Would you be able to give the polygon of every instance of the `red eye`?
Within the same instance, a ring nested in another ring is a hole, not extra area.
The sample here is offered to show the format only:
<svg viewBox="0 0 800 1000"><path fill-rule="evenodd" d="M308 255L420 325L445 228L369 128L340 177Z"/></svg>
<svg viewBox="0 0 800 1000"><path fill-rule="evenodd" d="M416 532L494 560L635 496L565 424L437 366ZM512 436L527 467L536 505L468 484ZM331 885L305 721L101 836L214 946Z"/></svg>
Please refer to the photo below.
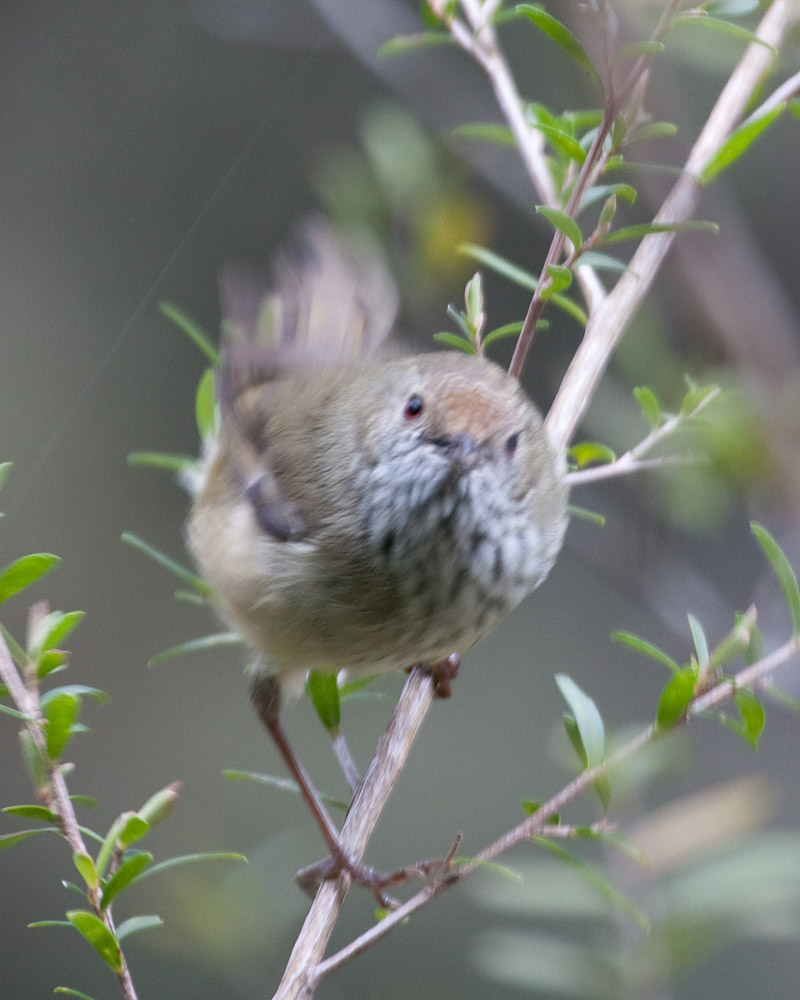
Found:
<svg viewBox="0 0 800 1000"><path fill-rule="evenodd" d="M420 416L424 408L424 404L422 398L417 394L412 394L405 405L403 416L407 420L412 420Z"/></svg>

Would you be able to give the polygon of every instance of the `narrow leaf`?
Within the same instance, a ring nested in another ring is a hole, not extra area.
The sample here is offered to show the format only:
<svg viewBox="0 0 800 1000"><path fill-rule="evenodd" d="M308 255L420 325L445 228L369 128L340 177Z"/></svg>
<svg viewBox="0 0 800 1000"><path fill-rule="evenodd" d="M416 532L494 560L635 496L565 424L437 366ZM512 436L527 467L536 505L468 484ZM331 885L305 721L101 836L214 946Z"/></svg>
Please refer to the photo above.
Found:
<svg viewBox="0 0 800 1000"><path fill-rule="evenodd" d="M647 386L633 388L633 394L640 406L642 414L644 418L650 426L651 430L655 430L659 425L661 421L661 408L657 397L652 389Z"/></svg>
<svg viewBox="0 0 800 1000"><path fill-rule="evenodd" d="M213 594L211 589L201 578L135 535L129 532L124 532L121 537L122 541L147 555L160 565L167 569L189 586L205 597L209 597Z"/></svg>
<svg viewBox="0 0 800 1000"><path fill-rule="evenodd" d="M699 16L691 14L678 15L671 20L670 27L685 24L691 24L695 26L703 26L711 30L721 33L728 34L748 44L756 43L762 45L777 55L776 49L753 32L722 19L708 16Z"/></svg>
<svg viewBox="0 0 800 1000"><path fill-rule="evenodd" d="M416 50L420 48L441 46L453 44L454 40L450 33L445 31L429 31L413 34L396 36L381 45L377 51L378 57L392 57Z"/></svg>
<svg viewBox="0 0 800 1000"><path fill-rule="evenodd" d="M576 261L576 267L584 266L589 266L597 270L603 270L617 273L621 273L627 270L628 266L627 264L609 255L593 251L588 251L581 254L580 258Z"/></svg>
<svg viewBox="0 0 800 1000"><path fill-rule="evenodd" d="M469 243L458 245L458 252L475 260L516 284L530 291L535 291L537 286L537 278L532 274L517 266L505 258L485 248Z"/></svg>
<svg viewBox="0 0 800 1000"><path fill-rule="evenodd" d="M668 122L650 122L637 129L628 139L628 143L647 141L660 138L666 138L673 137L677 132L677 127L674 123Z"/></svg>
<svg viewBox="0 0 800 1000"><path fill-rule="evenodd" d="M0 602L4 601L15 594L23 590L54 568L60 563L60 557L45 553L37 553L21 557L6 567L0 574Z"/></svg>
<svg viewBox="0 0 800 1000"><path fill-rule="evenodd" d="M541 293L543 299L550 299L569 288L572 282L572 271L568 268L560 265L548 264L545 271L551 280Z"/></svg>
<svg viewBox="0 0 800 1000"><path fill-rule="evenodd" d="M143 879L172 868L195 862L202 862L212 860L230 860L247 862L247 858L243 855L232 852L204 852L171 858L146 868L137 876L133 879L131 884L138 883Z"/></svg>
<svg viewBox="0 0 800 1000"><path fill-rule="evenodd" d="M218 350L206 332L182 310L175 304L168 302L162 302L159 306L161 313L178 326L204 355L211 364L215 364L218 359Z"/></svg>
<svg viewBox="0 0 800 1000"><path fill-rule="evenodd" d="M197 459L189 456L156 452L139 451L130 453L127 457L128 464L132 466L145 466L175 472L179 472L188 467L199 465Z"/></svg>
<svg viewBox="0 0 800 1000"><path fill-rule="evenodd" d="M330 733L338 732L341 720L339 692L336 673L317 671L311 671L306 682L306 690L322 723Z"/></svg>
<svg viewBox="0 0 800 1000"><path fill-rule="evenodd" d="M54 761L58 759L66 747L73 733L73 726L76 721L80 705L79 698L68 693L62 692L46 702L43 706L46 723L45 728L47 752L50 759Z"/></svg>
<svg viewBox="0 0 800 1000"><path fill-rule="evenodd" d="M559 844L544 836L534 836L533 841L548 850L582 875L588 883L608 901L634 918L645 930L649 930L650 924L646 915L641 911L628 899L617 891L597 870L563 849Z"/></svg>
<svg viewBox="0 0 800 1000"><path fill-rule="evenodd" d="M535 210L547 219L555 229L561 232L572 244L577 252L582 245L583 239L579 226L568 214L560 210L544 205L538 205Z"/></svg>
<svg viewBox="0 0 800 1000"><path fill-rule="evenodd" d="M606 520L605 516L593 511L570 504L567 508L569 517L576 517L590 522L602 528L605 526Z"/></svg>
<svg viewBox="0 0 800 1000"><path fill-rule="evenodd" d="M515 146L515 140L512 130L504 125L493 123L466 123L456 127L453 131L456 136L471 139L476 139L504 146Z"/></svg>
<svg viewBox="0 0 800 1000"><path fill-rule="evenodd" d="M81 851L75 851L73 854L73 863L89 889L95 889L99 884L99 880L94 861L88 853Z"/></svg>
<svg viewBox="0 0 800 1000"><path fill-rule="evenodd" d="M474 344L470 341L459 335L451 332L444 331L433 334L433 340L448 347L462 351L468 354L475 354L476 350Z"/></svg>
<svg viewBox="0 0 800 1000"><path fill-rule="evenodd" d="M648 235L672 232L699 231L717 233L720 227L715 223L702 220L689 220L684 222L672 223L644 223L621 228L610 232L600 242L604 244L611 244L630 239L638 239Z"/></svg>
<svg viewBox="0 0 800 1000"><path fill-rule="evenodd" d="M532 126L545 137L556 152L562 154L567 161L573 161L582 166L586 158L586 151L583 147L573 136L559 128L543 124L536 124Z"/></svg>
<svg viewBox="0 0 800 1000"><path fill-rule="evenodd" d="M697 670L691 666L677 670L672 677L662 692L658 704L656 716L656 723L659 728L664 729L670 728L682 717L692 700L697 679Z"/></svg>
<svg viewBox="0 0 800 1000"><path fill-rule="evenodd" d="M483 338L482 343L485 348L495 341L501 339L519 334L522 328L522 322L512 322L498 327L486 334ZM541 328L537 322L537 329Z"/></svg>
<svg viewBox="0 0 800 1000"><path fill-rule="evenodd" d="M672 671L676 673L681 669L678 663L664 651L654 644L630 632L620 630L611 633L611 639L628 646L636 651L657 661L668 667Z"/></svg>
<svg viewBox="0 0 800 1000"><path fill-rule="evenodd" d="M764 706L751 691L745 688L737 688L734 694L734 699L740 714L742 726L742 734L755 750L757 747L759 738L764 728L765 722L765 710Z"/></svg>
<svg viewBox="0 0 800 1000"><path fill-rule="evenodd" d="M567 455L575 464L580 469L594 463L607 464L614 461L616 456L612 449L600 443L587 441L577 443L568 449Z"/></svg>
<svg viewBox="0 0 800 1000"><path fill-rule="evenodd" d="M708 184L719 174L726 169L738 159L764 130L770 126L781 113L786 109L785 101L754 120L748 121L735 130L711 158L707 162L700 175L700 179L704 184Z"/></svg>
<svg viewBox="0 0 800 1000"><path fill-rule="evenodd" d="M707 664L709 659L709 650L707 640L702 626L698 619L689 612L688 619L697 656L698 663L701 667Z"/></svg>
<svg viewBox="0 0 800 1000"><path fill-rule="evenodd" d="M60 986L55 988L53 992L67 995L79 998L79 1000L94 1000L96 999L83 992L68 987Z"/></svg>
<svg viewBox="0 0 800 1000"><path fill-rule="evenodd" d="M761 525L755 522L751 522L751 529L771 564L781 586L791 617L794 635L800 634L800 593L796 576L787 558L773 536Z"/></svg>
<svg viewBox="0 0 800 1000"><path fill-rule="evenodd" d="M153 915L147 915L128 918L117 927L117 940L121 942L125 938L131 934L150 929L156 928L163 925L163 920L157 916Z"/></svg>
<svg viewBox="0 0 800 1000"><path fill-rule="evenodd" d="M32 804L28 805L21 805L4 807L1 811L7 814L28 818L41 820L50 823L58 823L58 816L45 806Z"/></svg>
<svg viewBox="0 0 800 1000"><path fill-rule="evenodd" d="M107 908L118 894L132 882L153 860L153 855L146 852L138 852L124 859L104 888L101 899L101 905L103 909Z"/></svg>
<svg viewBox="0 0 800 1000"><path fill-rule="evenodd" d="M70 922L95 949L101 956L112 970L117 974L123 972L123 962L119 944L105 924L93 913L83 910L67 911L66 917Z"/></svg>
<svg viewBox="0 0 800 1000"><path fill-rule="evenodd" d="M43 833L59 832L56 827L40 827L17 832L13 833L0 835L0 850L4 849L35 835Z"/></svg>
<svg viewBox="0 0 800 1000"><path fill-rule="evenodd" d="M603 721L595 703L571 678L564 674L557 674L555 679L560 691L573 713L585 752L586 766L591 767L601 762L605 752L605 735Z"/></svg>
<svg viewBox="0 0 800 1000"><path fill-rule="evenodd" d="M3 487L7 479L9 473L13 464L12 462L4 462L0 464L0 490Z"/></svg>
<svg viewBox="0 0 800 1000"><path fill-rule="evenodd" d="M105 692L99 689L93 687L80 684L73 684L56 687L50 690L41 696L40 700L40 704L43 708L49 704L52 700L62 694L66 694L76 698L83 696L87 696L92 698L99 704L104 704L110 702L110 696Z"/></svg>
<svg viewBox="0 0 800 1000"><path fill-rule="evenodd" d="M302 793L296 782L290 779L275 776L237 770L227 769L223 771L223 775L230 780L241 781L249 781L270 786L298 795ZM349 803L323 792L318 792L322 801L327 805L334 808L345 810L349 808Z"/></svg>
<svg viewBox="0 0 800 1000"><path fill-rule="evenodd" d="M554 42L561 47L598 86L603 87L600 78L591 60L574 35L560 22L545 11L540 7L528 4L519 4L514 8L514 12L529 19Z"/></svg>
<svg viewBox="0 0 800 1000"><path fill-rule="evenodd" d="M205 440L214 434L216 427L216 405L215 374L213 369L209 368L203 374L198 384L195 400L195 415L197 428L201 440Z"/></svg>
<svg viewBox="0 0 800 1000"><path fill-rule="evenodd" d="M238 645L242 643L242 639L237 633L225 632L206 636L175 645L153 656L148 662L148 666L154 667L180 656L228 645Z"/></svg>

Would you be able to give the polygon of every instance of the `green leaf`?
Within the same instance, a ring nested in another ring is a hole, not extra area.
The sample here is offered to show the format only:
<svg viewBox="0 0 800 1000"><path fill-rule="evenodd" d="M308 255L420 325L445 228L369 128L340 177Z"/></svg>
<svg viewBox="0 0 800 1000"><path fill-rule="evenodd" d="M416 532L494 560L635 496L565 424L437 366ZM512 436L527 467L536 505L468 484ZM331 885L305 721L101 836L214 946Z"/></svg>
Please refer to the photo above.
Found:
<svg viewBox="0 0 800 1000"><path fill-rule="evenodd" d="M584 760L585 766L591 767L601 763L605 753L605 735L603 721L595 703L571 678L564 674L557 674L555 680L573 715L585 756Z"/></svg>
<svg viewBox="0 0 800 1000"><path fill-rule="evenodd" d="M218 633L181 643L162 651L148 660L148 666L154 667L180 656L228 645L237 645L242 643L242 638L235 632Z"/></svg>
<svg viewBox="0 0 800 1000"><path fill-rule="evenodd" d="M475 260L514 283L530 291L535 291L538 283L534 275L517 266L505 258L485 248L472 244L467 243L458 246L458 252Z"/></svg>
<svg viewBox="0 0 800 1000"><path fill-rule="evenodd" d="M669 27L690 24L694 26L702 26L717 32L733 36L748 44L754 43L762 45L777 56L777 51L774 47L760 38L755 33L740 26L732 24L728 21L718 18L687 13L683 15L677 15L670 22Z"/></svg>
<svg viewBox="0 0 800 1000"><path fill-rule="evenodd" d="M544 124L534 124L533 128L542 133L556 152L562 154L565 160L577 162L580 166L584 163L586 156L586 151L576 139L568 133L556 127Z"/></svg>
<svg viewBox="0 0 800 1000"><path fill-rule="evenodd" d="M66 692L62 692L57 694L42 705L43 711L46 721L45 729L47 752L51 762L59 759L70 740L80 707L80 699Z"/></svg>
<svg viewBox="0 0 800 1000"><path fill-rule="evenodd" d="M591 60L574 35L560 22L545 11L541 7L528 4L519 4L514 9L514 13L527 18L566 52L591 79L602 89L602 84L599 76Z"/></svg>
<svg viewBox="0 0 800 1000"><path fill-rule="evenodd" d="M545 836L534 836L532 841L544 847L582 875L585 880L605 899L631 916L647 931L650 929L650 922L646 915L641 911L628 899L617 891L600 872L577 857L566 851L557 843Z"/></svg>
<svg viewBox="0 0 800 1000"><path fill-rule="evenodd" d="M663 690L659 700L656 716L656 723L659 729L670 729L684 714L693 699L697 676L697 670L693 665L676 671Z"/></svg>
<svg viewBox="0 0 800 1000"><path fill-rule="evenodd" d="M31 720L26 714L8 706L0 705L0 713L7 715L15 719L26 722Z"/></svg>
<svg viewBox="0 0 800 1000"><path fill-rule="evenodd" d="M599 242L603 244L611 244L630 239L638 239L648 235L671 232L700 231L717 233L720 227L715 223L702 220L689 220L684 222L674 223L644 223L621 228L617 230L613 230L602 238Z"/></svg>
<svg viewBox="0 0 800 1000"><path fill-rule="evenodd" d="M562 233L572 244L576 251L580 250L583 240L580 228L573 218L563 211L544 205L536 205L536 211L547 219L555 229Z"/></svg>
<svg viewBox="0 0 800 1000"><path fill-rule="evenodd" d="M484 304L481 273L477 272L467 283L465 289L465 303L467 320L474 330L478 330L483 320L482 316Z"/></svg>
<svg viewBox="0 0 800 1000"><path fill-rule="evenodd" d="M576 262L576 267L584 266L589 266L597 270L603 270L617 273L621 273L627 270L628 266L627 264L609 255L593 251L588 251L581 254L580 258Z"/></svg>
<svg viewBox="0 0 800 1000"><path fill-rule="evenodd" d="M340 713L340 700L336 673L317 671L310 671L306 684L306 690L322 723L329 732L333 734L339 731L341 718Z"/></svg>
<svg viewBox="0 0 800 1000"><path fill-rule="evenodd" d="M59 557L51 554L43 553L36 553L19 558L0 572L0 603L29 586L58 565L60 561Z"/></svg>
<svg viewBox="0 0 800 1000"><path fill-rule="evenodd" d="M60 833L57 827L39 827L8 834L0 835L0 850L4 849L35 835L45 833Z"/></svg>
<svg viewBox="0 0 800 1000"><path fill-rule="evenodd" d="M218 361L218 350L206 332L175 304L168 302L162 302L159 307L162 314L168 318L184 332L212 365Z"/></svg>
<svg viewBox="0 0 800 1000"><path fill-rule="evenodd" d="M145 466L173 472L180 472L187 468L201 465L195 457L157 452L138 451L130 453L127 457L128 464L132 466Z"/></svg>
<svg viewBox="0 0 800 1000"><path fill-rule="evenodd" d="M800 715L800 700L792 696L771 684L765 684L762 689L771 697L780 704L794 713Z"/></svg>
<svg viewBox="0 0 800 1000"><path fill-rule="evenodd" d="M216 409L215 375L213 369L209 368L203 374L198 384L195 401L195 417L200 438L204 441L215 433L217 420Z"/></svg>
<svg viewBox="0 0 800 1000"><path fill-rule="evenodd" d="M594 185L588 188L581 200L580 211L600 201L604 201L612 196L621 198L631 204L635 203L637 192L633 186L625 183L615 183L617 184Z"/></svg>
<svg viewBox="0 0 800 1000"><path fill-rule="evenodd" d="M101 899L101 909L107 908L117 895L131 883L153 860L153 855L146 852L137 852L125 858L107 883L103 891Z"/></svg>
<svg viewBox="0 0 800 1000"><path fill-rule="evenodd" d="M796 576L787 558L773 536L761 525L756 522L751 522L751 530L757 539L770 563L782 589L791 617L794 636L800 635L800 593Z"/></svg>
<svg viewBox="0 0 800 1000"><path fill-rule="evenodd" d="M74 697L88 696L92 698L99 704L104 704L110 701L109 695L105 692L96 688L80 684L72 684L57 687L50 690L41 696L40 701L40 705L44 708L52 700L62 694L67 694Z"/></svg>
<svg viewBox="0 0 800 1000"><path fill-rule="evenodd" d="M741 17L758 9L759 4L757 0L713 0L703 5L705 10L710 14L716 17L723 17L730 18Z"/></svg>
<svg viewBox="0 0 800 1000"><path fill-rule="evenodd" d="M482 340L483 347L485 348L495 341L506 337L519 335L523 325L522 322L511 322L494 329L485 335ZM537 329L543 328L537 322Z"/></svg>
<svg viewBox="0 0 800 1000"><path fill-rule="evenodd" d="M73 851L73 863L89 889L96 889L100 883L94 861L88 853L81 851Z"/></svg>
<svg viewBox="0 0 800 1000"><path fill-rule="evenodd" d="M593 511L570 504L567 508L568 517L576 517L590 522L600 527L604 527L606 522L605 516Z"/></svg>
<svg viewBox="0 0 800 1000"><path fill-rule="evenodd" d="M67 995L79 998L79 1000L95 1000L93 998L84 992L67 987L60 986L55 988L53 992Z"/></svg>
<svg viewBox="0 0 800 1000"><path fill-rule="evenodd" d="M655 430L661 422L661 408L656 395L650 387L646 386L634 388L633 394L640 406L642 414L652 430Z"/></svg>
<svg viewBox="0 0 800 1000"><path fill-rule="evenodd" d="M38 621L28 641L28 651L31 659L38 660L42 653L59 646L74 630L86 615L81 611L66 612L52 611Z"/></svg>
<svg viewBox="0 0 800 1000"><path fill-rule="evenodd" d="M690 417L710 396L719 394L719 386L712 384L709 385L692 387L686 394L681 403L680 410L680 414L684 419Z"/></svg>
<svg viewBox="0 0 800 1000"><path fill-rule="evenodd" d="M698 663L701 667L707 664L709 659L709 652L707 640L702 626L698 619L689 612L688 619L697 656Z"/></svg>
<svg viewBox="0 0 800 1000"><path fill-rule="evenodd" d="M30 731L24 729L18 734L24 763L35 789L40 790L47 788L49 781L48 769L50 761L45 758L45 753L39 748Z"/></svg>
<svg viewBox="0 0 800 1000"><path fill-rule="evenodd" d="M118 943L111 932L106 926L94 913L83 910L67 911L66 917L70 922L95 949L101 956L109 967L117 974L123 971L123 963L121 951Z"/></svg>
<svg viewBox="0 0 800 1000"><path fill-rule="evenodd" d="M7 479L9 473L13 464L12 462L4 462L0 464L0 490L3 487Z"/></svg>
<svg viewBox="0 0 800 1000"><path fill-rule="evenodd" d="M674 673L680 672L681 668L678 663L665 652L652 643L630 632L619 630L611 633L611 639L628 646L636 651L657 661L668 667Z"/></svg>
<svg viewBox="0 0 800 1000"><path fill-rule="evenodd" d="M448 31L429 31L412 34L397 36L380 45L377 53L379 57L391 57L399 55L425 47L440 46L454 44L454 39Z"/></svg>
<svg viewBox="0 0 800 1000"><path fill-rule="evenodd" d="M166 860L146 868L133 879L131 884L135 884L146 878L169 869L187 864L212 860L230 860L247 862L247 858L243 855L232 852L205 852L180 856Z"/></svg>
<svg viewBox="0 0 800 1000"><path fill-rule="evenodd" d="M636 142L650 141L656 139L673 137L678 131L677 127L674 123L662 121L663 122L651 122L643 125L630 135L627 141L628 144Z"/></svg>
<svg viewBox="0 0 800 1000"><path fill-rule="evenodd" d="M504 146L515 146L515 140L512 130L504 125L493 123L466 123L454 128L453 133L459 137L484 141Z"/></svg>
<svg viewBox="0 0 800 1000"><path fill-rule="evenodd" d="M178 797L182 782L176 781L171 783L154 794L137 811L137 815L147 823L150 829L162 822L171 812Z"/></svg>
<svg viewBox="0 0 800 1000"><path fill-rule="evenodd" d="M614 461L616 456L612 449L600 443L587 441L577 443L569 448L567 452L568 459L572 460L579 469L594 463L607 464Z"/></svg>
<svg viewBox="0 0 800 1000"><path fill-rule="evenodd" d="M541 294L543 299L550 299L570 287L572 280L572 272L569 268L560 265L548 264L546 267L546 271L551 280Z"/></svg>
<svg viewBox="0 0 800 1000"><path fill-rule="evenodd" d="M765 722L765 709L763 704L754 696L753 692L745 688L737 688L734 694L734 699L740 715L742 725L741 734L753 748L757 750L758 740L764 728Z"/></svg>
<svg viewBox="0 0 800 1000"><path fill-rule="evenodd" d="M290 779L257 773L230 769L223 770L223 775L230 780L241 781L249 781L274 787L298 795L302 793L296 782ZM317 791L321 799L327 806L344 810L348 809L350 803L325 793Z"/></svg>
<svg viewBox="0 0 800 1000"><path fill-rule="evenodd" d="M473 343L467 340L461 335L445 331L434 333L433 340L447 347L463 351L468 354L476 354L476 349Z"/></svg>
<svg viewBox="0 0 800 1000"><path fill-rule="evenodd" d="M45 806L31 804L4 807L1 811L6 814L29 818L42 820L49 823L58 823L58 816Z"/></svg>
<svg viewBox="0 0 800 1000"><path fill-rule="evenodd" d="M185 583L204 597L211 597L213 592L211 588L199 577L172 559L130 532L124 532L121 537L122 542L137 549L147 555L160 565L175 575Z"/></svg>
<svg viewBox="0 0 800 1000"><path fill-rule="evenodd" d="M150 929L156 928L163 925L163 920L157 916L153 915L147 915L128 918L119 925L116 932L117 940L121 942L125 938L131 934Z"/></svg>
<svg viewBox="0 0 800 1000"><path fill-rule="evenodd" d="M709 159L700 174L700 180L705 184L710 183L713 179L737 160L749 147L761 133L775 121L786 108L786 103L784 102L755 119L746 122L733 132L718 150Z"/></svg>
<svg viewBox="0 0 800 1000"><path fill-rule="evenodd" d="M117 839L120 845L125 848L146 835L150 829L150 824L142 817L137 813L132 811L124 815L124 821L118 834Z"/></svg>
<svg viewBox="0 0 800 1000"><path fill-rule="evenodd" d="M613 53L613 60L615 64L619 64L625 61L631 61L646 56L658 54L663 51L665 47L662 42L648 40L638 42L630 43L619 48Z"/></svg>

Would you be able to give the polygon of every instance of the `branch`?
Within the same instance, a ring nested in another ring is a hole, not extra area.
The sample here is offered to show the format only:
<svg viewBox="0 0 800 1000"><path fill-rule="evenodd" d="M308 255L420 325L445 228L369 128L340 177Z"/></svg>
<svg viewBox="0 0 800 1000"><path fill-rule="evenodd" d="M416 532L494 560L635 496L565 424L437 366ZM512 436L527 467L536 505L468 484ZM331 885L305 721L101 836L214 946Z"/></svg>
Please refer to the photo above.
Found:
<svg viewBox="0 0 800 1000"><path fill-rule="evenodd" d="M47 761L47 785L35 790L47 807L57 815L62 835L74 853L88 854L60 764L49 759L47 745L37 693L27 687L14 663L2 633L0 633L0 681L6 686L17 709L27 717L25 726L43 762ZM114 935L115 929L109 906L103 909L101 905L102 889L87 887L87 895L96 914ZM138 1000L125 955L120 951L122 969L116 974L126 1000Z"/></svg>
<svg viewBox="0 0 800 1000"><path fill-rule="evenodd" d="M477 853L472 860L444 873L381 921L318 966L314 976L314 985L386 936L397 926L445 891L519 843L537 836L564 836L565 831L547 824L553 814L561 812L565 806L646 746L673 729L661 729L652 724L599 764L582 772L546 802L531 816ZM754 664L741 670L731 681L724 681L695 698L676 725L684 725L693 717L730 699L738 688L752 688L764 683L776 668L800 653L800 635L795 635L780 647Z"/></svg>
<svg viewBox="0 0 800 1000"><path fill-rule="evenodd" d="M546 421L553 443L561 449L567 445L591 400L616 346L649 289L674 237L673 232L646 235L632 257L628 269L588 321L583 340L568 369ZM673 187L655 217L654 222L671 224L687 220L693 213L703 188L699 178L703 168L738 124L749 100L770 67L775 54L763 44L753 43L748 47L720 95L686 162L683 173ZM757 29L757 37L777 49L784 35L799 13L794 0L774 0Z"/></svg>

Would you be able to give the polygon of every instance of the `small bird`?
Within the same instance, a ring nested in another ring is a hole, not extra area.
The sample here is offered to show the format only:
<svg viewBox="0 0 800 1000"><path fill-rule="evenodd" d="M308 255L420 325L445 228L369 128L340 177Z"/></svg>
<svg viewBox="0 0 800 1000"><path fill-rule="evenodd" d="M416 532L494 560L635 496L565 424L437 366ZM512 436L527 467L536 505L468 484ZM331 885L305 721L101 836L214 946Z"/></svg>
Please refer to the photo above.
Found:
<svg viewBox="0 0 800 1000"><path fill-rule="evenodd" d="M289 745L278 718L284 700L300 692L309 670L371 675L422 663L433 666L479 641L548 575L561 546L567 522L564 458L551 447L541 416L518 382L489 360L453 351L390 356L385 345L395 317L397 295L373 248L344 246L325 224L312 220L301 233L301 262L279 264L276 292L265 299L246 290L236 274L227 283L226 340L217 377L222 425L217 441L211 442L188 525L188 544L202 574L213 589L220 614L244 638L259 658L252 689L255 704L316 816L337 865L365 882L368 876L339 850L336 830ZM268 327L267 340L256 332L257 325Z"/></svg>

